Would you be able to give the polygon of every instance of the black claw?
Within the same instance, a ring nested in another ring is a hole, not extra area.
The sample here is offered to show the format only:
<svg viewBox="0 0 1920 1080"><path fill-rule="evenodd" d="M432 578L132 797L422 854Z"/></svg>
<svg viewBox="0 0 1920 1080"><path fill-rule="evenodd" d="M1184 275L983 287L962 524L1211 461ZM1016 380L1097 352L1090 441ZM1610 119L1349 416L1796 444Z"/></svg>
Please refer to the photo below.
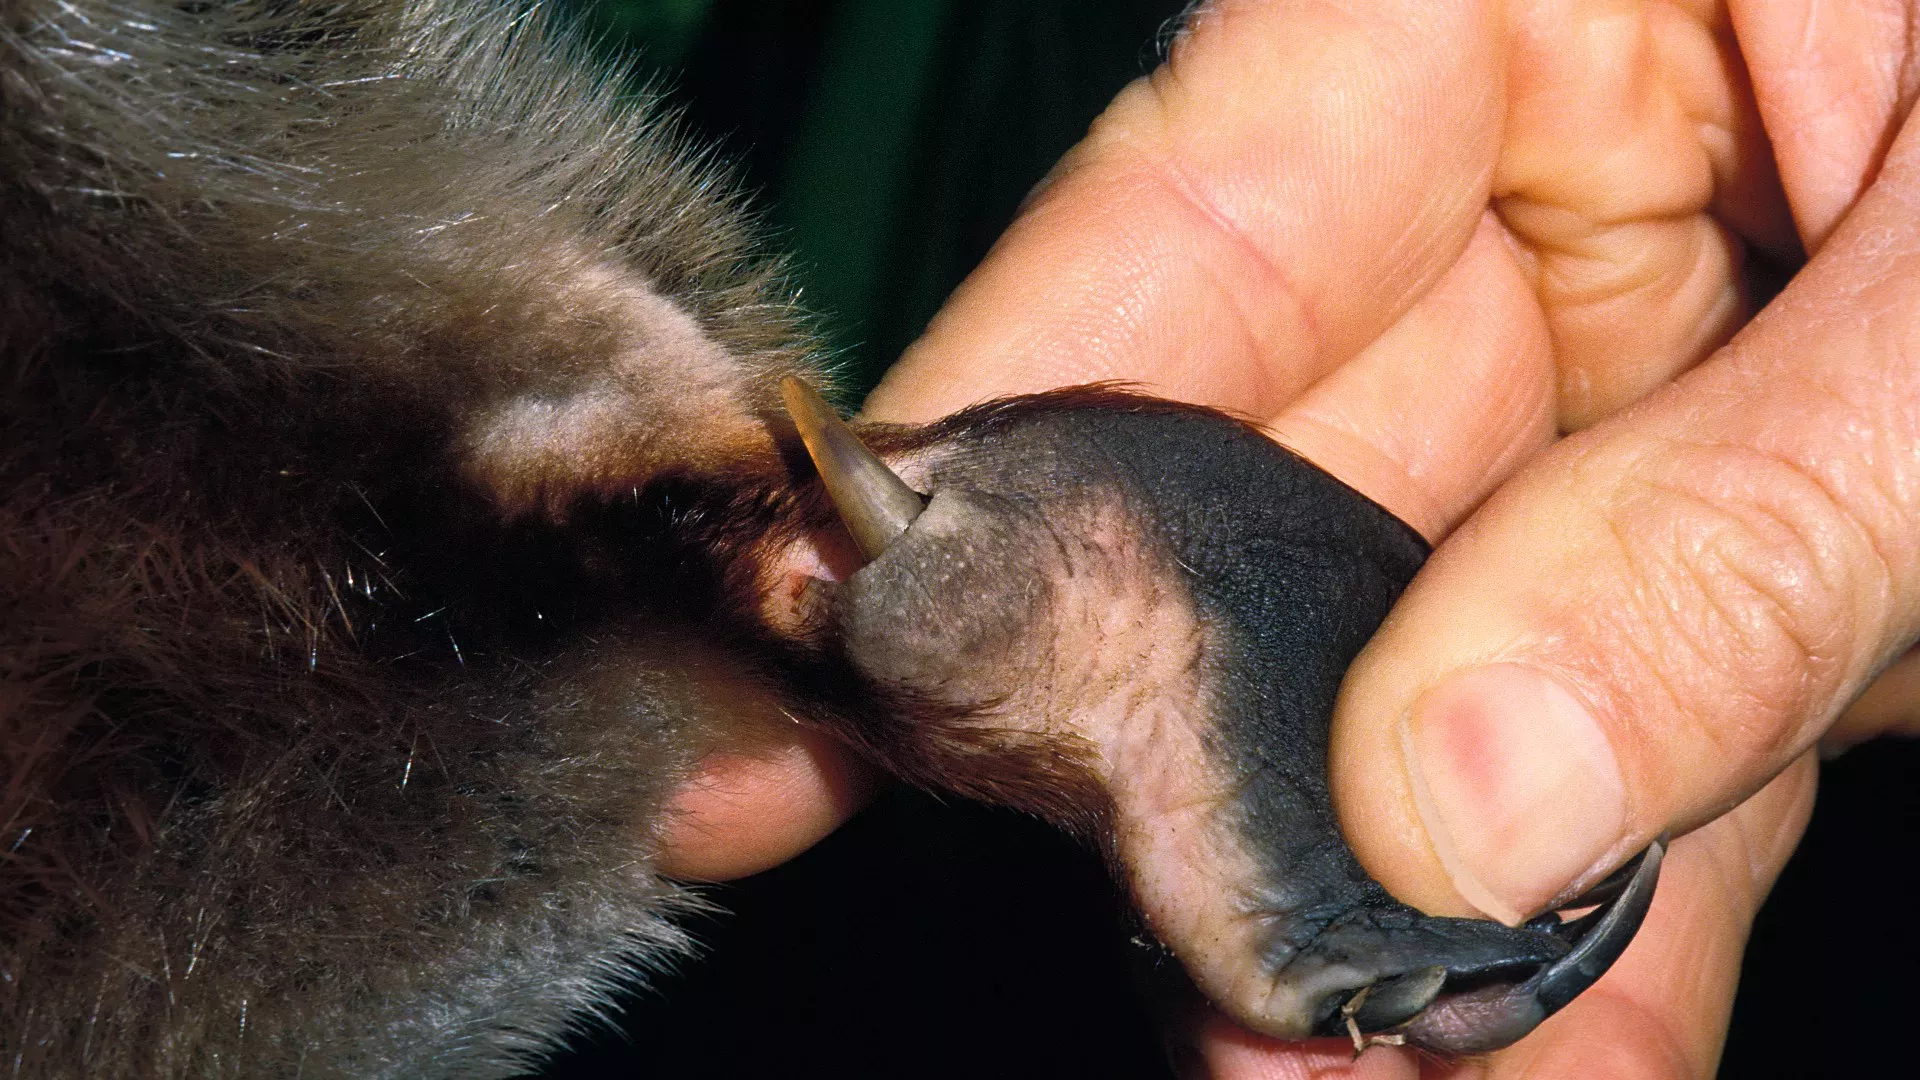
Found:
<svg viewBox="0 0 1920 1080"><path fill-rule="evenodd" d="M1651 904L1668 838L1662 835L1640 856L1639 865L1595 924L1580 937L1571 952L1522 986L1534 986L1534 994L1549 1016L1599 979L1624 951L1637 932Z"/></svg>
<svg viewBox="0 0 1920 1080"><path fill-rule="evenodd" d="M1551 914L1514 929L1492 921L1430 917L1391 902L1346 913L1286 948L1281 977L1303 1000L1318 1000L1311 1032L1323 1036L1404 1035L1408 1042L1439 1054L1459 1055L1489 1052L1517 1041L1599 979L1628 947L1649 909L1667 846L1663 836L1632 862L1610 901L1571 922Z"/></svg>
<svg viewBox="0 0 1920 1080"><path fill-rule="evenodd" d="M1568 952L1520 983L1496 983L1441 997L1408 1023L1405 1030L1409 1040L1425 1048L1453 1055L1489 1052L1513 1043L1567 1004L1604 975L1632 941L1650 907L1668 840L1664 835L1643 852L1605 907L1587 916L1549 929L1531 922L1529 929L1543 929L1573 943ZM1590 902L1592 891L1576 903Z"/></svg>
<svg viewBox="0 0 1920 1080"><path fill-rule="evenodd" d="M1525 924L1527 929L1548 933L1570 942L1581 941L1614 910L1611 905L1640 879L1640 873L1653 848L1649 848L1623 865L1591 889L1555 910L1541 914ZM1579 918L1565 918L1560 912L1592 908ZM1663 835L1659 843L1663 845L1666 839Z"/></svg>

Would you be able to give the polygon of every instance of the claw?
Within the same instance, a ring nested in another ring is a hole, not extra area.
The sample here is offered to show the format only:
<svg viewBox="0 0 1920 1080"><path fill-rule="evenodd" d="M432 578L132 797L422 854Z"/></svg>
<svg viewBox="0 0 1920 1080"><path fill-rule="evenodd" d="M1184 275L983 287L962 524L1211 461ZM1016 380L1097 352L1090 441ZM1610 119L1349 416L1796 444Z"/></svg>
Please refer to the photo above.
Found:
<svg viewBox="0 0 1920 1080"><path fill-rule="evenodd" d="M1404 1029L1410 1041L1428 1049L1455 1055L1488 1052L1513 1043L1572 1000L1606 972L1631 942L1649 909L1668 842L1665 835L1652 844L1614 890L1616 894L1600 911L1561 926L1558 932L1574 942L1566 954L1520 983L1497 983L1441 998L1412 1019Z"/></svg>
<svg viewBox="0 0 1920 1080"><path fill-rule="evenodd" d="M1631 942L1650 907L1668 839L1664 834L1641 855L1638 867L1595 925L1581 936L1571 952L1524 985L1532 985L1534 994L1549 1015L1563 1007L1605 973Z"/></svg>
<svg viewBox="0 0 1920 1080"><path fill-rule="evenodd" d="M1406 909L1380 909L1367 916L1337 920L1288 961L1285 982L1320 1002L1314 1034L1348 1034L1358 1050L1398 1036L1426 1050L1451 1055L1486 1053L1518 1040L1600 978L1632 941L1650 906L1667 843L1664 836L1605 885L1610 897L1598 910L1568 922L1551 913L1514 930L1489 921L1431 918ZM1363 958L1383 973L1356 991L1348 991L1337 1010L1314 985L1355 974L1351 965ZM1589 893L1575 902L1584 907L1595 894Z"/></svg>
<svg viewBox="0 0 1920 1080"><path fill-rule="evenodd" d="M811 387L791 375L781 382L784 403L847 529L868 560L876 559L913 521L924 507L924 500L861 443L858 438Z"/></svg>

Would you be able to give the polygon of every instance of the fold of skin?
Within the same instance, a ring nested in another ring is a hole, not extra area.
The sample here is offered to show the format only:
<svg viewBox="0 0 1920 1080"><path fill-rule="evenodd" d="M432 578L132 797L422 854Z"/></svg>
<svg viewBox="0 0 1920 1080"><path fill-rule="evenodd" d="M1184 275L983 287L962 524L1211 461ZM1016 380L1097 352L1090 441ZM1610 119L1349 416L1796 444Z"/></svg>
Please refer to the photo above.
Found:
<svg viewBox="0 0 1920 1080"><path fill-rule="evenodd" d="M1150 930L1179 957L1198 988L1252 1030L1284 1038L1347 1034L1361 1047L1377 1032L1443 1053L1475 1053L1510 1044L1600 976L1633 935L1659 869L1657 853L1633 876L1630 897L1574 924L1548 916L1521 926L1427 916L1396 901L1363 871L1337 829L1326 780L1327 726L1343 673L1428 553L1419 534L1364 497L1248 426L1221 414L1098 387L995 402L919 429L870 428L868 433L925 507L869 565L811 593L807 621L880 703L851 721L855 736L907 778L1031 810L1079 832L1108 852ZM850 497L818 435L809 440L844 511Z"/></svg>

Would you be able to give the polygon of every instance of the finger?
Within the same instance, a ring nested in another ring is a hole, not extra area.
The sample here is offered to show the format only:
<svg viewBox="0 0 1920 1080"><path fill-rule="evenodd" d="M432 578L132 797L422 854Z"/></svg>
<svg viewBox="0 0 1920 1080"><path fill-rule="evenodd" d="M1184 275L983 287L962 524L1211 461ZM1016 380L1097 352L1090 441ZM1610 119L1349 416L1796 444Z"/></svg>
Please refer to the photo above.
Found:
<svg viewBox="0 0 1920 1080"><path fill-rule="evenodd" d="M1875 176L1920 87L1920 79L1909 54L1916 37L1916 10L1911 0L1858 0L1843 4L1825 4L1812 0L1730 0L1731 17L1749 66L1760 113L1770 134L1780 175L1806 250L1818 250Z"/></svg>
<svg viewBox="0 0 1920 1080"><path fill-rule="evenodd" d="M1526 247L1561 369L1561 426L1574 431L1610 415L1702 360L1750 315L1742 288L1743 230L1767 247L1791 247L1791 233L1739 55L1723 10L1716 4L1619 3L1614 0L1551 0L1514 6L1509 64L1512 107L1493 191L1497 212Z"/></svg>
<svg viewBox="0 0 1920 1080"><path fill-rule="evenodd" d="M1910 650L1877 677L1846 710L1821 739L1823 752L1837 753L1854 745L1884 735L1920 736L1920 651Z"/></svg>
<svg viewBox="0 0 1920 1080"><path fill-rule="evenodd" d="M668 876L696 880L718 881L747 876L787 861L829 834L869 800L879 784L873 768L830 737L796 728L790 740L751 750L719 750L701 761L671 801L659 826L659 870Z"/></svg>
<svg viewBox="0 0 1920 1080"><path fill-rule="evenodd" d="M1433 540L1445 535L1500 483L1554 438L1554 373L1548 336L1502 226L1486 215L1464 255L1432 291L1356 359L1320 381L1267 426L1275 438L1373 499Z"/></svg>
<svg viewBox="0 0 1920 1080"><path fill-rule="evenodd" d="M1472 234L1486 199L1503 104L1493 5L1371 0L1348 4L1217 3L1204 7L1162 68L1124 91L869 400L869 414L891 419L931 419L987 396L1104 379L1130 380L1168 396L1266 417L1377 336L1454 262Z"/></svg>
<svg viewBox="0 0 1920 1080"><path fill-rule="evenodd" d="M869 402L873 416L924 420L990 395L1109 378L1136 381L1169 396L1269 415L1399 317L1458 251L1488 195L1521 241L1563 367L1561 425L1576 429L1616 410L1702 358L1747 317L1738 272L1746 240L1782 253L1792 250L1791 230L1731 32L1719 7L1565 1L1494 13L1467 5L1215 5L1162 70L1122 94Z"/></svg>
<svg viewBox="0 0 1920 1080"><path fill-rule="evenodd" d="M1672 844L1654 903L1633 945L1597 984L1515 1046L1484 1059L1450 1064L1377 1048L1352 1061L1350 1049L1282 1043L1244 1032L1216 1015L1203 1022L1194 1040L1195 1054L1213 1080L1274 1080L1297 1077L1399 1078L1420 1075L1432 1080L1553 1080L1564 1077L1605 1077L1609 1080L1703 1080L1714 1075L1751 921L1804 831L1813 803L1818 767L1806 757L1725 817Z"/></svg>
<svg viewBox="0 0 1920 1080"><path fill-rule="evenodd" d="M1821 254L1725 353L1623 417L1558 445L1513 480L1441 548L1351 673L1335 725L1332 770L1342 816L1363 860L1394 892L1427 909L1485 912L1510 921L1592 881L1666 829L1683 831L1718 816L1806 750L1872 674L1911 643L1920 624L1920 408L1920 222L1909 209L1920 194L1920 136L1910 131L1895 148L1882 177Z"/></svg>

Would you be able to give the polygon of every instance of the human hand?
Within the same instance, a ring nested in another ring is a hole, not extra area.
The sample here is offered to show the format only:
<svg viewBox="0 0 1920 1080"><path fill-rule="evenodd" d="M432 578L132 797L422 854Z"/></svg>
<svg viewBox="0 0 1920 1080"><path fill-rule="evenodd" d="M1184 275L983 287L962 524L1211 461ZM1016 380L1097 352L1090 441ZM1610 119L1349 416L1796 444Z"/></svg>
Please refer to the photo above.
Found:
<svg viewBox="0 0 1920 1080"><path fill-rule="evenodd" d="M1692 869L1648 922L1657 950L1642 949L1558 1023L1487 1067L1492 1075L1711 1075L1749 922L1801 822L1811 791L1808 750L1916 728L1920 665L1909 650L1920 627L1915 407L1920 391L1911 351L1920 320L1920 244L1911 209L1920 181L1920 131L1908 130L1914 90L1911 5L1861 5L1836 13L1796 3L1734 7L1759 106L1775 136L1779 173L1813 260L1729 347L1637 408L1555 448L1500 492L1452 537L1352 672L1335 728L1334 777L1355 846L1387 884L1425 907L1464 904L1505 917L1590 881L1596 865L1634 850L1635 838L1712 823L1674 847ZM1424 870L1407 863L1413 846L1428 847Z"/></svg>
<svg viewBox="0 0 1920 1080"><path fill-rule="evenodd" d="M1112 378L1266 420L1280 436L1437 539L1555 432L1555 363L1548 316L1576 319L1603 290L1539 303L1489 206L1506 117L1495 13L1413 2L1304 14L1261 3L1215 4L1184 36L1170 63L1120 96L869 402L876 419L926 420L992 395ZM1649 385L1694 362L1743 317L1734 270L1741 243L1703 212L1721 188L1775 250L1792 246L1785 217L1764 169L1765 143L1737 94L1722 94L1718 111L1728 138L1713 157L1681 129L1645 161L1625 161L1585 193L1640 208L1619 228L1643 239L1606 267L1622 289L1654 276L1656 286L1633 289L1621 325L1687 328L1626 382ZM830 745L811 743L719 758L689 785L668 862L697 876L731 876L779 861L831 827L852 786ZM1559 171L1578 178L1614 148L1599 144ZM787 809L780 838L765 837L763 803ZM1463 458L1485 474L1459 482L1449 475ZM1694 203L1690 218L1668 228L1680 200ZM1335 371L1340 385L1305 391ZM1637 197L1617 197L1615 183L1628 183ZM1704 166L1725 184L1698 182ZM1646 317L1670 305L1673 318Z"/></svg>
<svg viewBox="0 0 1920 1080"><path fill-rule="evenodd" d="M1593 12L1578 4L1522 16L1465 5L1371 3L1343 8L1223 3L1202 16L1167 68L1123 95L873 399L871 412L890 419L926 419L990 394L1112 377L1263 418L1278 436L1438 539L1561 430L1589 425L1699 362L1746 318L1737 265L1749 246L1793 259L1793 233L1777 183L1784 177L1803 235L1817 245L1852 202L1883 144L1871 112L1888 131L1905 109L1895 92L1834 123L1830 90L1853 87L1843 38L1864 28L1822 25L1828 65L1754 64L1770 120L1794 137L1768 151L1726 26L1659 6ZM1594 1053L1656 1076L1710 1070L1745 915L1790 848L1812 792L1804 766L1726 819L1677 844L1644 945L1561 1019L1484 1067L1500 1072L1595 1071ZM1340 727L1342 812L1368 865L1401 895L1438 911L1470 911L1412 807L1394 736L1397 713L1367 703L1406 689L1393 649L1412 657L1469 647L1458 621L1422 635L1395 620L1353 681ZM769 785L715 769L700 795L742 807L800 777L797 818L750 814L739 829L692 812L708 853L747 837L758 859L775 859L836 819L833 755L800 752L796 769L758 758ZM1202 1028L1197 1045L1220 1075L1286 1075L1317 1060L1311 1051L1262 1042L1217 1021ZM1568 884L1561 833L1549 806L1535 817L1543 843L1501 862L1517 881L1533 873L1550 895ZM1748 52L1794 10L1784 3L1741 13ZM1475 595L1417 588L1428 617ZM1411 1072L1412 1061L1375 1051L1357 1069ZM1730 790L1743 795L1780 764L1767 760ZM766 842L766 820L810 822ZM1706 975L1676 990L1682 956ZM1817 132L1792 125L1807 115L1828 120Z"/></svg>
<svg viewBox="0 0 1920 1080"><path fill-rule="evenodd" d="M1781 144L1772 156L1756 131L1726 26L1677 18L1670 9L1543 12L1539 24L1453 25L1466 41L1447 45L1429 9L1336 13L1317 35L1300 14L1233 8L1250 51L1237 72L1231 48L1205 39L1232 26L1202 26L1130 117L1125 99L1075 158L1084 197L1053 187L873 402L911 417L938 414L981 393L981 373L999 390L1116 376L1269 417L1279 435L1439 538L1484 493L1469 478L1495 480L1552 438L1526 425L1525 390L1553 398L1554 426L1575 430L1698 362L1743 317L1734 267L1742 243L1792 259L1773 182L1784 181L1808 246L1820 246L1859 195L1905 110L1895 62L1866 48L1900 12L1851 10L1854 22L1809 23L1792 4L1743 8L1741 29ZM1542 1033L1482 1066L1494 1073L1710 1073L1749 915L1792 846L1812 793L1805 764L1764 795L1679 844L1646 939L1612 977ZM1398 891L1435 910L1471 911L1432 854L1391 741L1403 703L1368 704L1364 693L1423 649L1468 646L1457 618L1437 630L1392 625L1353 681L1342 725L1342 811L1370 866ZM1408 182L1414 176L1447 177L1488 199L1499 245L1471 242L1406 313L1392 273L1367 264L1370 253L1432 255L1435 234L1466 225L1464 210ZM1340 1056L1276 1047L1212 1020L1196 1038L1199 1051L1221 1075L1288 1075L1290 1069L1339 1067ZM1205 112L1223 86L1273 88L1246 111L1291 128L1272 137ZM1264 218L1235 211L1260 201L1235 153L1284 162L1267 193L1284 186L1288 209ZM1562 825L1546 806L1536 816L1542 849L1504 853L1501 865L1526 876L1565 852ZM1885 682L1853 711L1864 734L1913 700ZM1446 283L1513 250L1506 293L1488 283L1450 295ZM1780 768L1776 755L1724 790L1725 774L1695 781L1724 807ZM1468 605L1485 583L1465 580L1452 591L1418 590L1435 620ZM1186 188L1152 208L1156 151ZM1587 865L1550 867L1532 904L1564 889ZM1339 57L1321 67L1258 43L1262 28L1304 53ZM1377 1053L1354 1066L1361 1072L1411 1072L1412 1063ZM1410 62L1390 63L1395 32L1424 32ZM1467 117L1476 82L1505 124ZM1520 521L1513 535L1550 549L1558 534ZM1418 60L1453 68L1431 78L1448 89L1420 92ZM1390 331L1364 326L1340 345L1342 322L1400 318ZM1490 173L1484 187L1447 151L1463 148ZM1609 863L1660 829L1654 825L1593 860ZM1486 53L1502 56L1505 71L1463 76ZM1365 228L1407 222L1412 236L1371 237ZM1210 161L1190 148L1209 134L1223 151ZM1342 91L1368 84L1398 88L1364 99ZM1378 181L1356 194L1336 182L1354 175ZM1481 574L1504 582L1502 562L1482 558ZM1265 267L1284 267L1288 282L1275 294ZM1499 140L1489 164L1471 135ZM1273 107L1318 96L1322 110ZM1244 314L1280 311L1260 329ZM1482 360L1460 336L1478 331Z"/></svg>

